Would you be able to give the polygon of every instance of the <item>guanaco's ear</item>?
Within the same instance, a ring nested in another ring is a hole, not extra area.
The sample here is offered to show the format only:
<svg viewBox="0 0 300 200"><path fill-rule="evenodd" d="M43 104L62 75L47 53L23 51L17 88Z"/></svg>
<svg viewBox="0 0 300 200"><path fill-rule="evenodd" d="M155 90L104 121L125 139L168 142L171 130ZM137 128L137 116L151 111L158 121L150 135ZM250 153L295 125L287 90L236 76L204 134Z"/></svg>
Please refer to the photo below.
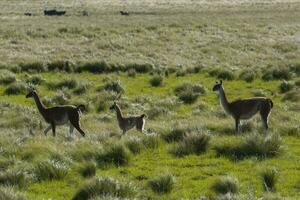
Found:
<svg viewBox="0 0 300 200"><path fill-rule="evenodd" d="M223 83L221 79L220 82L221 86Z"/></svg>

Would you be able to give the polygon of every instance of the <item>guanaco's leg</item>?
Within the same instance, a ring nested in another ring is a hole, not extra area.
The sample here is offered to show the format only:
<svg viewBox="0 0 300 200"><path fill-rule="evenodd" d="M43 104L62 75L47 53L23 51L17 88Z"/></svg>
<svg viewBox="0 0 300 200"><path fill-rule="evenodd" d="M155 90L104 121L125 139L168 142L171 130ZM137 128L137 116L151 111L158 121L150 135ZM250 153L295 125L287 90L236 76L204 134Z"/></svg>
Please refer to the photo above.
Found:
<svg viewBox="0 0 300 200"><path fill-rule="evenodd" d="M55 137L56 135L56 126L54 122L51 123L51 124L53 136Z"/></svg>
<svg viewBox="0 0 300 200"><path fill-rule="evenodd" d="M71 137L73 135L74 127L71 123L70 125L70 128L69 131Z"/></svg>
<svg viewBox="0 0 300 200"><path fill-rule="evenodd" d="M47 135L47 134L52 127L52 125L50 125L44 130L44 134Z"/></svg>
<svg viewBox="0 0 300 200"><path fill-rule="evenodd" d="M71 125L73 125L79 132L83 137L85 136L85 132L81 129L79 121L79 114L80 113L76 112L74 113L69 117Z"/></svg>
<svg viewBox="0 0 300 200"><path fill-rule="evenodd" d="M269 126L268 125L268 118L271 111L271 110L270 106L267 106L263 107L260 111L261 118L265 129L268 130Z"/></svg>
<svg viewBox="0 0 300 200"><path fill-rule="evenodd" d="M235 118L235 128L236 132L239 132L240 119L239 118Z"/></svg>

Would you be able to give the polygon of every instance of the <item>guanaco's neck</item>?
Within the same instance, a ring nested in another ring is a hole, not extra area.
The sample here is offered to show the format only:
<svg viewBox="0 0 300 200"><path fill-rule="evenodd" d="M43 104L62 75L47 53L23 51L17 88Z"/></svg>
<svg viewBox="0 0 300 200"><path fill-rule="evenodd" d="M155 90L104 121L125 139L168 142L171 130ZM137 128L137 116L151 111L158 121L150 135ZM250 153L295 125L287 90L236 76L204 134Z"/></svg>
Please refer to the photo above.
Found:
<svg viewBox="0 0 300 200"><path fill-rule="evenodd" d="M41 101L38 95L36 94L34 95L33 95L36 105L38 109L41 114L44 114L44 112L46 109L46 108Z"/></svg>
<svg viewBox="0 0 300 200"><path fill-rule="evenodd" d="M119 106L117 104L116 106L116 112L118 121L123 120L123 115L121 110Z"/></svg>
<svg viewBox="0 0 300 200"><path fill-rule="evenodd" d="M229 103L228 101L223 87L221 87L221 89L219 91L219 95L220 103L223 108L227 114L228 114L232 113L230 112Z"/></svg>

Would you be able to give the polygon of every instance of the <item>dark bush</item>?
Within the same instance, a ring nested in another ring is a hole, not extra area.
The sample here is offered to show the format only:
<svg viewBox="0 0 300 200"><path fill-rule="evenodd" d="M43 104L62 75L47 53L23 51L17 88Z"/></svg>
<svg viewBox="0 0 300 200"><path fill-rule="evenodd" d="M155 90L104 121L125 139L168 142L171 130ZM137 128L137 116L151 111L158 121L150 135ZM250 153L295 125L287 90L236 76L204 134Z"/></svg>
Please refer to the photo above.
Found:
<svg viewBox="0 0 300 200"><path fill-rule="evenodd" d="M272 67L270 68L269 68L263 72L262 79L266 81L275 80L289 80L291 78L291 74L288 68L286 67Z"/></svg>
<svg viewBox="0 0 300 200"><path fill-rule="evenodd" d="M122 86L122 84L120 80L110 80L108 81L104 84L103 89L106 91L110 91L120 94L120 93L124 93L125 90L124 89Z"/></svg>
<svg viewBox="0 0 300 200"><path fill-rule="evenodd" d="M149 184L151 188L154 192L161 193L170 193L173 188L175 181L174 177L170 174L166 173L167 174L162 174L156 177L149 181Z"/></svg>
<svg viewBox="0 0 300 200"><path fill-rule="evenodd" d="M70 72L74 71L74 69L73 64L68 61L56 60L58 61L54 61L50 63L48 63L48 70L51 71L61 71Z"/></svg>
<svg viewBox="0 0 300 200"><path fill-rule="evenodd" d="M89 162L85 163L80 167L79 172L83 177L90 177L95 176L96 172L96 164L92 162Z"/></svg>
<svg viewBox="0 0 300 200"><path fill-rule="evenodd" d="M293 89L294 85L294 84L290 82L283 80L285 81L282 81L279 87L281 93L285 93Z"/></svg>
<svg viewBox="0 0 300 200"><path fill-rule="evenodd" d="M31 63L22 63L21 62L20 67L22 71L31 72L43 72L47 71L47 65L45 63L41 62L33 62Z"/></svg>
<svg viewBox="0 0 300 200"><path fill-rule="evenodd" d="M267 168L261 172L261 177L263 182L263 186L265 190L265 191L270 192L274 192L276 190L275 186L278 179L278 171L274 168Z"/></svg>
<svg viewBox="0 0 300 200"><path fill-rule="evenodd" d="M218 193L225 194L230 193L234 194L238 192L239 186L238 180L236 178L228 176L224 177L222 177L215 181L215 182L212 187L212 189Z"/></svg>
<svg viewBox="0 0 300 200"><path fill-rule="evenodd" d="M22 187L26 184L24 173L20 171L21 172L17 172L9 171L7 172L2 172L0 175L0 184L2 185L6 185Z"/></svg>
<svg viewBox="0 0 300 200"><path fill-rule="evenodd" d="M220 155L224 155L234 159L241 159L254 156L260 158L273 157L278 155L281 151L282 146L282 142L281 137L277 134L270 134L266 136L264 136L257 134L251 134L244 139L240 142L236 144L232 144L228 143L221 145L223 146L216 147L217 154Z"/></svg>
<svg viewBox="0 0 300 200"><path fill-rule="evenodd" d="M175 156L179 156L179 157L191 154L195 154L198 155L204 152L208 149L208 145L210 140L210 136L208 134L204 133L190 133L186 135L180 143L179 142L172 151L172 152Z"/></svg>
<svg viewBox="0 0 300 200"><path fill-rule="evenodd" d="M185 103L186 103L190 104L195 102L200 95L205 93L205 89L202 85L198 84L193 84L189 82L186 82L181 85L175 88L175 93L178 98Z"/></svg>
<svg viewBox="0 0 300 200"><path fill-rule="evenodd" d="M18 95L23 94L25 95L27 93L28 87L26 83L22 82L15 82L11 84L5 89L5 94L8 95Z"/></svg>
<svg viewBox="0 0 300 200"><path fill-rule="evenodd" d="M125 165L129 163L131 157L130 153L127 148L124 147L126 146L119 144L115 144L117 145L113 145L106 150L106 151L99 155L98 154L97 161L100 166L102 166L108 164L113 164L117 166Z"/></svg>
<svg viewBox="0 0 300 200"><path fill-rule="evenodd" d="M85 72L83 71L94 73L100 73L109 72L110 70L110 66L104 61L99 61L101 62L95 61L97 62L91 62L85 63L80 66L75 70L78 72Z"/></svg>
<svg viewBox="0 0 300 200"><path fill-rule="evenodd" d="M0 69L0 84L10 84L16 81L16 75L12 72L4 69Z"/></svg>
<svg viewBox="0 0 300 200"><path fill-rule="evenodd" d="M150 82L151 86L156 87L161 86L163 83L163 77L159 75L154 75L150 80Z"/></svg>
<svg viewBox="0 0 300 200"><path fill-rule="evenodd" d="M243 80L247 82L252 82L256 77L256 72L255 74L254 70L243 70L239 75L239 79Z"/></svg>

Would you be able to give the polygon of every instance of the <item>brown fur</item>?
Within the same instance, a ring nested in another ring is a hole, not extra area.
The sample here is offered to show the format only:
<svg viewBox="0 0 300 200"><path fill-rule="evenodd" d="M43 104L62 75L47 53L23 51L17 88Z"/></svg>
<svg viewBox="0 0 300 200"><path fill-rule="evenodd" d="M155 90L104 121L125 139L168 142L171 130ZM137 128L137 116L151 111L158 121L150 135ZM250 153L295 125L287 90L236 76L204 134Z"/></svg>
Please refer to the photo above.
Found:
<svg viewBox="0 0 300 200"><path fill-rule="evenodd" d="M124 135L128 130L129 130L135 127L138 131L143 132L144 127L145 123L145 119L146 115L144 114L143 114L139 116L124 117L120 108L118 104L114 103L110 108L111 110L115 110L116 111L118 123L120 128L123 132Z"/></svg>
<svg viewBox="0 0 300 200"><path fill-rule="evenodd" d="M40 113L48 124L50 124L50 126L44 131L45 135L46 135L50 128L52 128L52 132L54 137L56 134L56 126L58 125L62 125L67 123L70 122L70 133L72 133L74 128L74 127L79 131L82 136L86 136L83 130L81 129L79 121L80 119L80 110L84 108L83 104L76 107L71 105L59 106L52 107L50 108L46 108L40 100L40 99L36 91L31 91L26 95L26 99L27 98L33 97Z"/></svg>
<svg viewBox="0 0 300 200"><path fill-rule="evenodd" d="M268 118L273 107L273 103L271 99L263 97L257 97L246 99L237 100L232 102L228 102L226 95L224 90L222 81L219 82L221 83L215 83L217 84L213 87L213 91L218 91L219 93L220 102L226 113L231 115L235 120L235 125L236 131L239 131L239 128L240 120L249 119L255 115L255 114L259 113L263 122L265 129L269 129L268 122Z"/></svg>

